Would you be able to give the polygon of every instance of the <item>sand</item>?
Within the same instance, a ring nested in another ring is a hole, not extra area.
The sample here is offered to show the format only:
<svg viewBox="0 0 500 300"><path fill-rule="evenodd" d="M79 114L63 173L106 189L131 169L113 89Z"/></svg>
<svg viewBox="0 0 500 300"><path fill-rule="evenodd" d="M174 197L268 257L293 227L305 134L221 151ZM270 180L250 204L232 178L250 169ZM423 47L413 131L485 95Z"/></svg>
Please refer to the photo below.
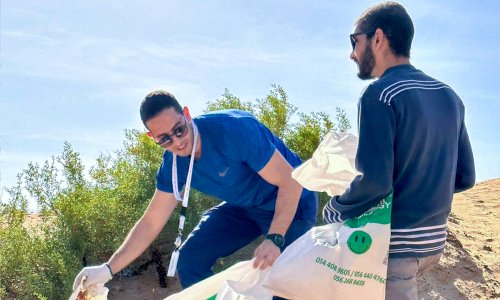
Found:
<svg viewBox="0 0 500 300"><path fill-rule="evenodd" d="M447 245L445 249L445 253L438 266L432 270L419 280L419 299L451 299L455 300L466 299L500 299L500 178L478 183L473 189L455 196L452 212L449 218ZM153 267L149 267L142 275L125 278L117 278L107 285L111 289L107 299L136 300L149 299L147 300L163 299L167 296L180 290L179 284L175 278L169 278L167 282L167 288L160 288L156 271Z"/></svg>

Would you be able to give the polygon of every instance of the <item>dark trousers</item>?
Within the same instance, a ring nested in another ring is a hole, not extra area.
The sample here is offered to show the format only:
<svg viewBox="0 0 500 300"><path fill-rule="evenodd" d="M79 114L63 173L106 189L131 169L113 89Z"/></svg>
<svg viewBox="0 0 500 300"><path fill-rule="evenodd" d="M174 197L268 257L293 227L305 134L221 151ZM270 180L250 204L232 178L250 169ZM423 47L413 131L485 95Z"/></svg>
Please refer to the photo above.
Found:
<svg viewBox="0 0 500 300"><path fill-rule="evenodd" d="M188 237L180 249L177 271L182 287L186 288L214 274L211 269L217 259L228 256L252 242L261 235L266 235L275 212L254 208L243 208L230 205L226 203L222 203L206 212L197 226ZM298 211L285 237L285 247L309 230L316 222L316 212L302 212Z"/></svg>

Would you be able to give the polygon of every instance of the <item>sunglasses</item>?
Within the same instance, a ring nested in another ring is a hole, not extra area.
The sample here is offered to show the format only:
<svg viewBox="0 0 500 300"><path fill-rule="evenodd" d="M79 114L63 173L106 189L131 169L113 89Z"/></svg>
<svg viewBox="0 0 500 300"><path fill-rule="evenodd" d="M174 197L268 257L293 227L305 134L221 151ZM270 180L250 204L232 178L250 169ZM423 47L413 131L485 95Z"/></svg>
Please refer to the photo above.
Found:
<svg viewBox="0 0 500 300"><path fill-rule="evenodd" d="M185 137L188 132L188 128L187 121L185 118L185 123L181 125L180 125L173 129L172 134L168 135L168 134L163 136L156 144L160 146L165 148L171 146L173 143L173 137L180 138L178 139Z"/></svg>
<svg viewBox="0 0 500 300"><path fill-rule="evenodd" d="M374 31L370 31L372 32L362 32L354 33L349 35L351 44L352 45L352 49L354 50L357 43L357 40L354 38L360 35L366 34L368 39L369 38L376 32Z"/></svg>

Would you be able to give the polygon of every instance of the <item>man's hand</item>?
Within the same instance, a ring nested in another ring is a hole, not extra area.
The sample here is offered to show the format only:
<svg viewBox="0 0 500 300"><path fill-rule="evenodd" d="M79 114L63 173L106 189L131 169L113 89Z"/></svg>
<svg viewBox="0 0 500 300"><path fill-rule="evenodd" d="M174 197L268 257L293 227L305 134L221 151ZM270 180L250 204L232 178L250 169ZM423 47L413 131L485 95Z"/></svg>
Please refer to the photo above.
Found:
<svg viewBox="0 0 500 300"><path fill-rule="evenodd" d="M275 261L281 253L280 249L273 242L269 240L265 239L256 249L254 253L254 257L255 259L253 265L254 269L260 267L261 270L267 269L265 268L272 266Z"/></svg>
<svg viewBox="0 0 500 300"><path fill-rule="evenodd" d="M105 263L99 266L86 267L82 269L75 279L73 286L73 291L75 291L83 280L83 289L86 290L90 286L94 284L99 283L105 284L107 282L112 279L112 275L110 269Z"/></svg>

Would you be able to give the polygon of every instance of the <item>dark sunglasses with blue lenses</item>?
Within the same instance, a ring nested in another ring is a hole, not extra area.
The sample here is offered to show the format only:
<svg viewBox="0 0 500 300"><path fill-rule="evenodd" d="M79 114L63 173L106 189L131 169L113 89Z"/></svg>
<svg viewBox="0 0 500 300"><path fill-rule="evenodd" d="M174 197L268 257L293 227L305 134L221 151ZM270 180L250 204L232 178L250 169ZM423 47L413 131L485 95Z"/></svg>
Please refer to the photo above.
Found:
<svg viewBox="0 0 500 300"><path fill-rule="evenodd" d="M157 144L162 147L168 147L172 145L173 143L173 137L182 138L188 133L188 128L187 121L185 121L185 123L174 128L172 134L168 135L164 135L156 144Z"/></svg>

